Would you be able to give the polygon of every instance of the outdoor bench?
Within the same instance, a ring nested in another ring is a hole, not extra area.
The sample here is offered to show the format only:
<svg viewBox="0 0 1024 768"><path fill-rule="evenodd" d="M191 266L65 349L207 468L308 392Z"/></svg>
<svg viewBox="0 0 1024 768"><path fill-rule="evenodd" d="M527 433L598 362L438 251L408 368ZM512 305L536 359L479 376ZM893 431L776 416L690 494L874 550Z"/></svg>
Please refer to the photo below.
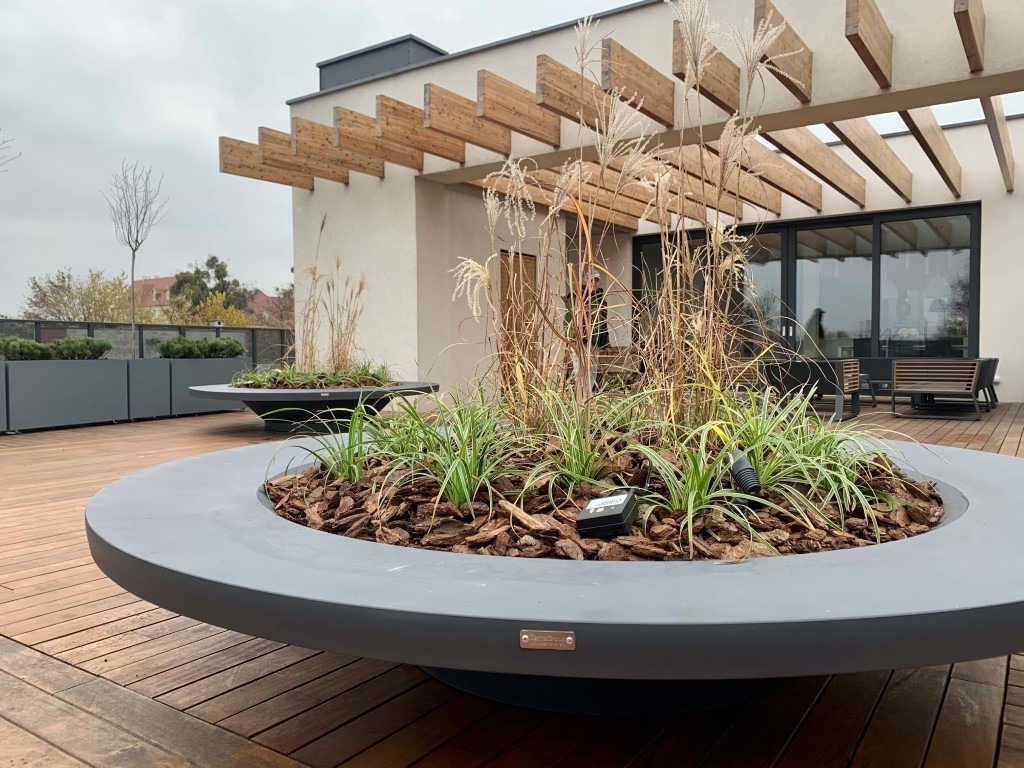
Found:
<svg viewBox="0 0 1024 768"><path fill-rule="evenodd" d="M981 360L935 359L895 359L893 363L893 380L891 394L891 412L898 416L924 418L981 418L981 405L978 395L983 394L988 398L988 391L994 378L995 365L991 362ZM906 414L896 414L896 399L898 395L911 396L914 408L935 406L934 399L944 397L969 397L973 406L973 412L967 411L965 415L957 415L952 411L947 415L910 413ZM988 411L992 405L986 405Z"/></svg>

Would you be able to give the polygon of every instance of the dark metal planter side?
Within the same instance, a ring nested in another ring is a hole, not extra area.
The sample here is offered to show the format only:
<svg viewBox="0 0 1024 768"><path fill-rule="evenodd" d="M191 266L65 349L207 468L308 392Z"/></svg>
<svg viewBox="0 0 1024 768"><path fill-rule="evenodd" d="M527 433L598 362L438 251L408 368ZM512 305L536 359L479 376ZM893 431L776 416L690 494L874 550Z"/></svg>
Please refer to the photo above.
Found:
<svg viewBox="0 0 1024 768"><path fill-rule="evenodd" d="M166 417L171 415L171 381L170 360L160 359L138 359L128 361L129 404L129 414L131 419Z"/></svg>
<svg viewBox="0 0 1024 768"><path fill-rule="evenodd" d="M70 426L82 424L122 421L128 420L128 383L127 360L49 360L45 361L10 361L6 362L8 395L8 429L15 430Z"/></svg>
<svg viewBox="0 0 1024 768"><path fill-rule="evenodd" d="M234 374L249 367L245 358L191 359L170 359L171 414L176 416L237 410L243 410L244 406L235 403L205 399L194 396L188 388L194 386L230 383Z"/></svg>
<svg viewBox="0 0 1024 768"><path fill-rule="evenodd" d="M4 432L8 431L8 408L6 378L6 362L0 362L0 432Z"/></svg>

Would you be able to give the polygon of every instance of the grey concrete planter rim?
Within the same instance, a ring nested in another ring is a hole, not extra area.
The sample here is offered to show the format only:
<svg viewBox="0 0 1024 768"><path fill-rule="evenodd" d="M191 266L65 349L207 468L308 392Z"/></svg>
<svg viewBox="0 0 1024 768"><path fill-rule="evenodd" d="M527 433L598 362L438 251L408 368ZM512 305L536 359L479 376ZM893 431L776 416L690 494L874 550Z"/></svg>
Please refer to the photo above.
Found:
<svg viewBox="0 0 1024 768"><path fill-rule="evenodd" d="M959 449L894 442L910 466L925 475L941 478L963 495L963 513L929 533L898 542L856 549L740 562L582 562L461 555L376 544L311 530L278 517L258 500L257 488L266 477L308 460L300 441L241 448L189 458L145 470L108 486L90 502L86 515L88 537L97 564L122 586L162 606L239 631L306 646L437 667L538 675L643 679L715 679L802 675L928 665L1004 654L1018 648L1024 635L1024 567L1018 544L1024 534L1024 505L1014 484L1024 466L1020 459ZM524 628L577 632L576 652L520 650L517 637Z"/></svg>

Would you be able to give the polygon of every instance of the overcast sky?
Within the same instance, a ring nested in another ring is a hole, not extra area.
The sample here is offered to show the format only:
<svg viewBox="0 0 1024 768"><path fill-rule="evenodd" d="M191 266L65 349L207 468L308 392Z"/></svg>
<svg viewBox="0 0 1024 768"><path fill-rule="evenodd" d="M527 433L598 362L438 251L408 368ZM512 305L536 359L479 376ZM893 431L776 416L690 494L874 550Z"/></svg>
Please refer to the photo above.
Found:
<svg viewBox="0 0 1024 768"><path fill-rule="evenodd" d="M289 281L292 254L290 190L282 186L241 180L217 172L217 136L228 135L253 141L258 124L288 129L288 113L284 100L318 90L316 62L411 32L446 50L456 51L622 5L615 0L519 0L509 4L471 0L363 2L310 2L255 0L67 0L3 0L0 25L0 136L13 138L21 156L0 173L0 315L19 315L28 277L66 267L83 272L90 267L127 272L129 255L116 244L100 190L124 157L163 171L169 215L153 232L139 256L137 276L169 275L212 253L227 261L236 275L268 291Z"/></svg>
<svg viewBox="0 0 1024 768"><path fill-rule="evenodd" d="M456 51L623 5L617 0L518 0L509 4L471 0L369 2L292 0L66 0L4 0L0 23L0 138L13 137L20 157L0 173L0 316L20 314L27 278L66 267L82 273L91 266L111 272L127 271L129 254L115 243L101 190L124 157L163 172L169 213L147 241L139 257L137 277L171 274L212 253L229 262L233 274L268 291L291 280L291 191L282 186L241 180L217 173L217 136L228 135L253 141L258 124L288 129L286 100L318 89L316 62L411 32L446 50ZM940 119L980 117L980 110L961 108L939 114Z"/></svg>

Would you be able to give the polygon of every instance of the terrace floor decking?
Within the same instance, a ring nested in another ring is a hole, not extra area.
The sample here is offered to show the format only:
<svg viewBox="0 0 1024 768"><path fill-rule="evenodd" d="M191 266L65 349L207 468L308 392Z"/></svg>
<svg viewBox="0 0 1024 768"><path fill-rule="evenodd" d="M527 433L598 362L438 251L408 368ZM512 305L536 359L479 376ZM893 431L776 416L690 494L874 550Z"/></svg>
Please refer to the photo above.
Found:
<svg viewBox="0 0 1024 768"><path fill-rule="evenodd" d="M464 695L435 681L415 667L319 652L255 638L179 616L134 597L103 576L91 559L84 535L83 512L88 499L105 485L132 472L181 457L273 439L251 413L220 415L0 436L0 766L400 766L473 768L477 766L691 767L868 768L968 768L1024 766L1024 654L939 667L796 679L780 684L744 705L672 717L618 718L575 717L520 710ZM892 420L882 400L877 408L865 407L855 425L893 430L923 441L1024 457L1024 404L1005 403L978 422Z"/></svg>

